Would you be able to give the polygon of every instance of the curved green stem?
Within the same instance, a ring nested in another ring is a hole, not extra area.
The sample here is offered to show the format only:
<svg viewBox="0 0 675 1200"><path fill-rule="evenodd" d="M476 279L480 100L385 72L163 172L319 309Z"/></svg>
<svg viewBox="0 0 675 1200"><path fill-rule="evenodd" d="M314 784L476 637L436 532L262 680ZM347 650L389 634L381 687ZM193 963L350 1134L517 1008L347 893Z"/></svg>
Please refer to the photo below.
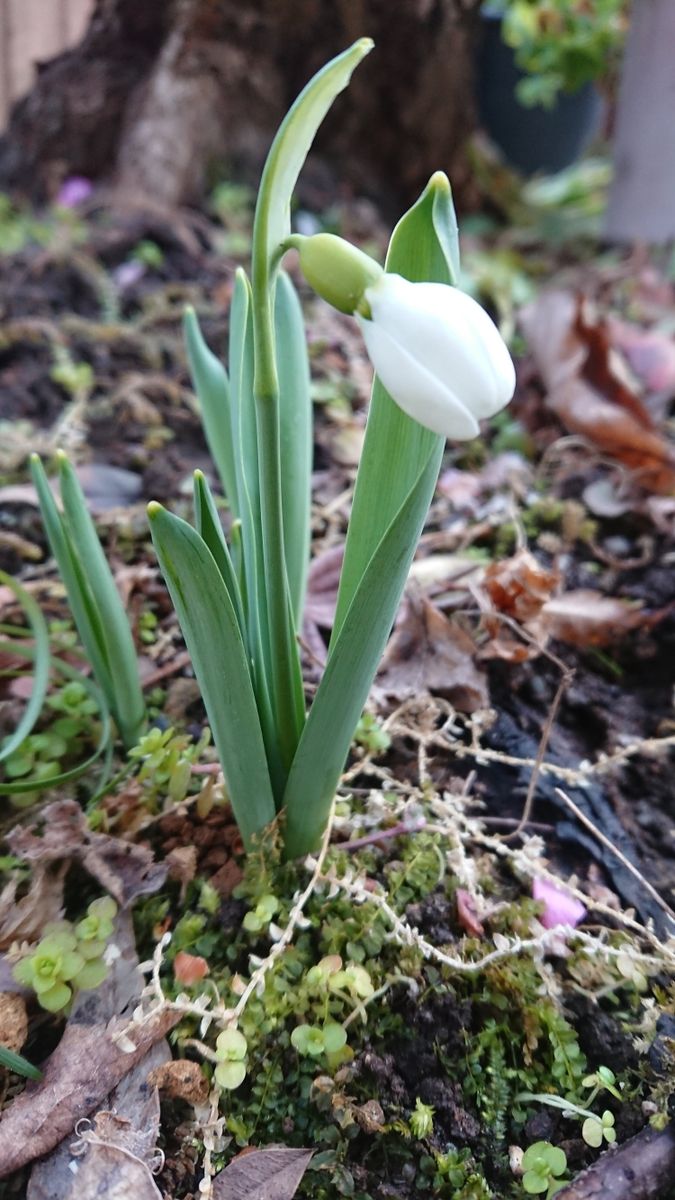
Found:
<svg viewBox="0 0 675 1200"><path fill-rule="evenodd" d="M267 225L273 199L263 177L257 205L253 232L252 305L254 340L254 400L256 407L259 465L260 501L270 654L271 690L282 762L287 772L290 768L304 723L304 708L299 657L291 614L284 546L279 423L279 395L273 313L273 303L276 268L271 268L267 247Z"/></svg>

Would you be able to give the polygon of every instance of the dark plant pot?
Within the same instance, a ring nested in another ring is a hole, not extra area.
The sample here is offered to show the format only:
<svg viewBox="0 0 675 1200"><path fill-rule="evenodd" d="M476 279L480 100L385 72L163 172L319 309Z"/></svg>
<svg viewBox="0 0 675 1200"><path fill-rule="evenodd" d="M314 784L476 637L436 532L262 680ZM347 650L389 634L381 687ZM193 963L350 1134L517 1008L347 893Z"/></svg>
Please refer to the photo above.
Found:
<svg viewBox="0 0 675 1200"><path fill-rule="evenodd" d="M515 64L513 52L501 39L501 18L483 13L482 36L477 59L476 82L478 110L483 127L511 165L528 175L538 172L554 173L567 167L578 159L599 130L602 118L603 102L596 88L591 82L574 93L560 93L553 108L527 108L520 104L516 96L516 85L525 75Z"/></svg>

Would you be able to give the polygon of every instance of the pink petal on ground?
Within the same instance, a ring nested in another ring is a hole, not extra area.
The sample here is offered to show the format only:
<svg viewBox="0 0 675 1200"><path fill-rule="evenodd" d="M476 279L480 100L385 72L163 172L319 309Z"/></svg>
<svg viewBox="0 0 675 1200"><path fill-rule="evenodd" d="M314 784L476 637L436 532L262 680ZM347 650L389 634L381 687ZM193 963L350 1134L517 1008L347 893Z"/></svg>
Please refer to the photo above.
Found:
<svg viewBox="0 0 675 1200"><path fill-rule="evenodd" d="M455 893L458 921L467 934L473 937L482 937L485 931L477 911L474 898L467 889L458 888Z"/></svg>
<svg viewBox="0 0 675 1200"><path fill-rule="evenodd" d="M62 207L75 208L90 197L94 189L90 179L80 176L71 176L64 181L56 197L56 204Z"/></svg>
<svg viewBox="0 0 675 1200"><path fill-rule="evenodd" d="M586 910L582 903L570 894L541 879L534 879L532 886L533 898L543 903L544 909L539 919L545 928L549 929L559 926L575 926L583 920L586 914Z"/></svg>

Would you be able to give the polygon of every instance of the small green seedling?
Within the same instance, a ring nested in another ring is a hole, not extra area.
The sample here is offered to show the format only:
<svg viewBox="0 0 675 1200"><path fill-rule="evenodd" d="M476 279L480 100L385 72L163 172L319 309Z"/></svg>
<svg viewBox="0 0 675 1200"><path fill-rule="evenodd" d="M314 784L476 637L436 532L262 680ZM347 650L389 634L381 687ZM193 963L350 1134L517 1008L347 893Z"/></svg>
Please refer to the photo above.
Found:
<svg viewBox="0 0 675 1200"><path fill-rule="evenodd" d="M614 1116L609 1110L605 1110L600 1117L590 1115L584 1122L582 1128L582 1137L586 1144L595 1149L602 1147L603 1140L610 1145L616 1141L615 1120Z"/></svg>
<svg viewBox="0 0 675 1200"><path fill-rule="evenodd" d="M217 1037L215 1054L218 1061L214 1074L216 1081L221 1088L228 1090L234 1090L240 1086L246 1075L246 1057L248 1048L246 1039L237 1029L231 1028L224 1031Z"/></svg>
<svg viewBox="0 0 675 1200"><path fill-rule="evenodd" d="M522 1164L524 1172L522 1181L524 1191L529 1195L545 1194L548 1200L564 1185L560 1177L566 1172L567 1162L565 1152L546 1141L539 1141L530 1146L523 1156Z"/></svg>
<svg viewBox="0 0 675 1200"><path fill-rule="evenodd" d="M109 897L104 897L90 904L85 918L74 927L66 920L52 923L45 928L45 935L33 950L15 965L13 975L18 982L33 989L42 1008L52 1012L58 1012L68 1007L76 990L92 990L99 986L108 975L108 966L104 958L107 942L113 931L113 921L117 911L116 903Z"/></svg>
<svg viewBox="0 0 675 1200"><path fill-rule="evenodd" d="M433 1106L424 1104L419 1097L416 1097L415 1108L410 1117L409 1122L411 1131L415 1137L421 1140L430 1137L433 1132L433 1119L435 1110Z"/></svg>
<svg viewBox="0 0 675 1200"><path fill-rule="evenodd" d="M279 901L272 895L267 894L262 897L254 909L246 913L243 920L243 926L247 931L256 933L266 929L279 909Z"/></svg>

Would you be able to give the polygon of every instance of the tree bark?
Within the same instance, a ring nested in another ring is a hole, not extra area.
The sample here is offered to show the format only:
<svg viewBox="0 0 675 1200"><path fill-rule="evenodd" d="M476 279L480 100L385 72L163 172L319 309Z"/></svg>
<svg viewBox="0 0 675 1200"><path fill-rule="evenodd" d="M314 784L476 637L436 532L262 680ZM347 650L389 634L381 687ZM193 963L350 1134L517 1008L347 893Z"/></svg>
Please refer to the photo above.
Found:
<svg viewBox="0 0 675 1200"><path fill-rule="evenodd" d="M675 1131L670 1127L660 1132L646 1129L619 1147L607 1150L591 1167L584 1171L572 1182L556 1193L557 1200L662 1200L671 1200L673 1183L675 1176Z"/></svg>
<svg viewBox="0 0 675 1200"><path fill-rule="evenodd" d="M650 243L663 243L675 237L675 125L673 118L675 103L675 5L672 0L635 0L633 10L620 91L614 152L615 174L606 221L606 231L609 238L620 241L643 240Z"/></svg>
<svg viewBox="0 0 675 1200"><path fill-rule="evenodd" d="M460 190L470 177L462 149L474 124L471 81L474 20L479 0L369 0L138 0L100 0L82 44L44 65L34 91L15 108L7 135L0 142L0 186L23 189L34 196L49 194L65 174L82 173L169 206L195 199L215 161L243 170L254 179L270 139L292 100L316 69L362 34L374 37L376 49L356 73L348 95L339 99L317 144L330 166L331 181L399 203L416 195L435 169L446 169Z"/></svg>

